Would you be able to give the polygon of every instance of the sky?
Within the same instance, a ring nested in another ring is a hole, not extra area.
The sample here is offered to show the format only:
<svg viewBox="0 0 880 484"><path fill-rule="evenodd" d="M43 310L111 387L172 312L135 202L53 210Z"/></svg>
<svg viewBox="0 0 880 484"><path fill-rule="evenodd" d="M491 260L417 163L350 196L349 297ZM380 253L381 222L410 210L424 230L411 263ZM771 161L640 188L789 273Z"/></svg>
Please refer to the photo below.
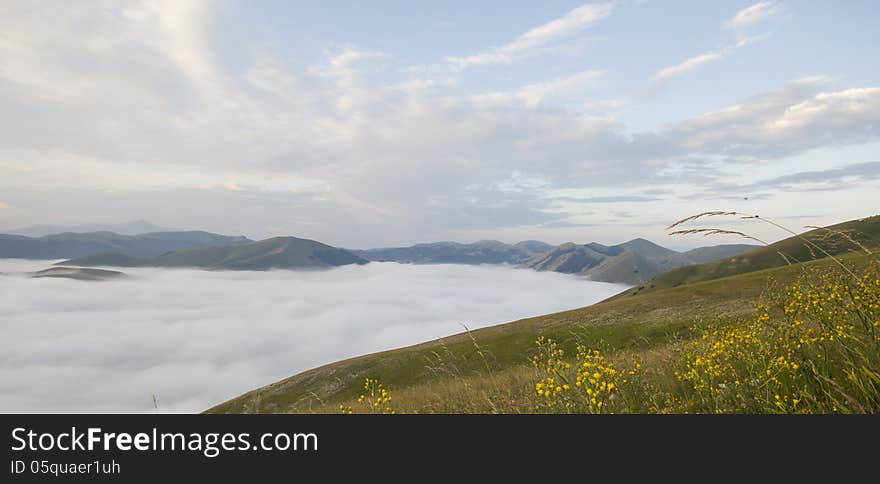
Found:
<svg viewBox="0 0 880 484"><path fill-rule="evenodd" d="M0 19L0 229L41 224L117 223L145 219L157 225L260 238L290 234L352 249L444 240L479 240L618 243L641 236L672 247L692 247L736 240L668 237L665 227L677 219L705 210L730 210L772 218L794 229L873 215L880 185L880 47L875 40L879 9L872 1L695 1L625 0L594 3L563 1L325 2L173 0L75 2L31 0L2 2ZM770 225L734 219L712 221L772 241L786 236Z"/></svg>
<svg viewBox="0 0 880 484"><path fill-rule="evenodd" d="M210 271L167 269L126 269L129 279L95 283L49 278L34 279L17 275L0 275L0 316L4 337L0 339L0 412L154 412L152 394L157 397L160 412L198 412L260 386L333 361L461 333L464 325L470 329L591 304L620 292L625 286L584 280L572 275L490 266L422 265L374 263L314 271ZM44 269L47 261L2 260L3 272L14 273Z"/></svg>

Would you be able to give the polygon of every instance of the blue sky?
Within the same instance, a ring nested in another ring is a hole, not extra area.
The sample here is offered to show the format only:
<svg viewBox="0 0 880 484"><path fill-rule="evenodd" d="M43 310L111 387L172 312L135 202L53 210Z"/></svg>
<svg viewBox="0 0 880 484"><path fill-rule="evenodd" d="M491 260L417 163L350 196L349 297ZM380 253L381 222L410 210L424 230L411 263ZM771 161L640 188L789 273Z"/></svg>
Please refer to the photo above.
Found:
<svg viewBox="0 0 880 484"><path fill-rule="evenodd" d="M0 9L0 175L0 228L39 224L76 224L147 219L157 224L253 236L298 235L348 247L393 245L440 240L517 239L614 243L641 236L678 248L732 240L671 239L662 230L672 221L698 211L718 209L759 213L792 225L823 224L874 214L880 180L880 54L875 37L879 8L872 2L767 1L465 2L259 2L150 0L118 2L5 2ZM771 241L785 235L759 224L738 227Z"/></svg>

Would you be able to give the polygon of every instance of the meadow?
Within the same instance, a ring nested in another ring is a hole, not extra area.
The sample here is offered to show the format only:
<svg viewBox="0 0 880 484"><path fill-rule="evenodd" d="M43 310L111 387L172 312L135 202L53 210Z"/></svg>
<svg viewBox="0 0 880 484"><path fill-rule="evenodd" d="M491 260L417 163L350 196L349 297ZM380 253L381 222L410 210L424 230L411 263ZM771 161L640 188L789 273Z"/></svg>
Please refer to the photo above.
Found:
<svg viewBox="0 0 880 484"><path fill-rule="evenodd" d="M311 370L245 394L208 411L214 412L423 413L874 413L880 411L880 266L873 248L852 238L853 243L831 255L797 263L786 261L773 267L641 292L636 288L592 306L472 331L406 348L350 359ZM775 246L757 251L760 258L779 247L798 247L789 238ZM869 219L873 231L878 217Z"/></svg>

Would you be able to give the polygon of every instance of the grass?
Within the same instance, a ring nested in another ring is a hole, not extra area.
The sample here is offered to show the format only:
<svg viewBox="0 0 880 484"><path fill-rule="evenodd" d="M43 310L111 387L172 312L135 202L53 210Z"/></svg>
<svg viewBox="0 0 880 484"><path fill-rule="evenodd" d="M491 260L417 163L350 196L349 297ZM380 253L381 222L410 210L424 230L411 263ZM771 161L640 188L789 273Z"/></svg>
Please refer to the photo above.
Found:
<svg viewBox="0 0 880 484"><path fill-rule="evenodd" d="M620 300L643 294L693 283L723 278L754 271L809 261L856 251L860 252L862 248L880 246L880 215L857 220L850 221L825 228L816 228L801 235L785 239L734 257L727 258L711 263L681 267L667 272L646 283L614 297ZM682 229L680 233L701 233L710 234L721 229ZM714 212L719 216L739 215L732 212ZM748 238L752 237L739 232L728 231ZM757 219L751 221L758 224Z"/></svg>
<svg viewBox="0 0 880 484"><path fill-rule="evenodd" d="M876 216L802 234L734 258L673 271L655 279L651 284L588 307L517 321L404 348L350 359L320 367L253 391L208 410L213 413L273 412L368 413L665 413L880 412L880 274L875 249L880 228L880 217ZM709 212L686 219L670 228L706 216L742 215L725 212ZM721 229L678 229L676 233L713 233Z"/></svg>
<svg viewBox="0 0 880 484"><path fill-rule="evenodd" d="M646 371L669 366L670 360L683 343L693 340L698 330L723 321L733 322L750 317L770 282L791 283L804 273L805 268L826 272L836 265L833 261L825 259L798 265L773 268L651 292L638 297L606 301L589 307L537 317L473 331L408 347L345 360L310 370L243 395L208 410L212 413L259 413L336 412L340 404L357 409L365 378L378 379L394 394L395 411L410 413L473 413L496 412L531 413L542 409L533 394L536 377L540 372L529 363L528 356L535 351L535 339L541 336L556 341L569 354L574 354L578 345L602 349L612 362L637 357L643 360ZM857 268L868 265L872 257L853 253L839 257L844 263Z"/></svg>

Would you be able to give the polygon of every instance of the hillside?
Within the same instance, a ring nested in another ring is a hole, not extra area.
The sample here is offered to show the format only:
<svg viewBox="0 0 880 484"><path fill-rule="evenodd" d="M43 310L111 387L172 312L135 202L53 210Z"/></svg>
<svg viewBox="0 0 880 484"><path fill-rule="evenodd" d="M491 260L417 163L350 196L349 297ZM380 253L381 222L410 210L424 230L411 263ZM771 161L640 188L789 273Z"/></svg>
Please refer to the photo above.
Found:
<svg viewBox="0 0 880 484"><path fill-rule="evenodd" d="M80 266L156 267L189 267L209 269L256 270L328 267L351 264L363 264L367 261L345 250L329 246L316 241L291 237L276 237L260 241L243 244L182 250L171 252L155 257L134 257L116 253L96 254L59 263L59 265Z"/></svg>
<svg viewBox="0 0 880 484"><path fill-rule="evenodd" d="M45 259L75 258L94 254L111 252L131 257L142 257L157 256L167 252L200 247L239 245L249 243L250 239L240 236L228 236L198 231L158 232L135 235L122 235L111 232L63 233L38 237L30 237L18 235L0 234L0 258Z"/></svg>
<svg viewBox="0 0 880 484"><path fill-rule="evenodd" d="M636 239L612 247L594 243L580 245L572 243L563 244L528 260L522 265L540 271L553 271L584 276L597 281L623 283L634 285L643 283L670 269L704 262L745 252L756 247L752 245L738 244L699 248L687 252L681 253L670 250L644 239Z"/></svg>
<svg viewBox="0 0 880 484"><path fill-rule="evenodd" d="M524 377L535 378L526 358L534 349L535 338L540 335L556 339L570 347L574 342L637 354L646 359L654 358L675 341L692 336L689 329L696 322L705 320L716 321L750 316L754 310L754 303L766 288L770 279L782 283L793 281L808 267L821 269L835 266L826 258L803 265L779 267L658 291L623 300L607 301L583 308L516 321L403 348L352 358L312 369L252 391L209 409L207 413L281 413L336 412L339 402L349 402L362 392L364 377L376 378L394 390L397 396L423 406L413 411L457 413L463 411L460 392L469 392L479 385L496 385L495 379L489 383L481 376L490 366L499 381L516 383L526 393L535 386ZM847 264L866 266L870 257L851 254L844 257ZM493 412L492 403L484 401L476 411Z"/></svg>
<svg viewBox="0 0 880 484"><path fill-rule="evenodd" d="M422 244L407 247L352 250L355 254L369 261L387 261L418 264L506 264L519 265L541 271L551 271L584 276L596 281L622 283L633 285L642 283L668 270L690 264L696 264L741 253L756 247L752 245L723 245L696 249L683 253L676 252L643 239L635 239L618 245L610 246L594 243L581 245L568 243L557 246L534 240L508 244L497 241L483 241L467 244L452 242L442 242Z"/></svg>
<svg viewBox="0 0 880 484"><path fill-rule="evenodd" d="M802 239L793 237L730 259L740 259L734 267L738 273L649 290L632 291L591 306L480 329L408 347L353 358L312 369L252 391L209 409L209 413L288 412L335 412L339 405L350 405L362 390L365 377L378 379L408 401L407 411L452 413L499 411L497 405L505 405L504 411L535 412L532 401L536 374L527 361L539 336L555 339L571 351L576 343L602 348L611 355L634 356L645 362L653 361L670 372L667 361L678 353L672 347L696 337L693 327L747 320L754 314L756 302L769 288L791 283L808 274L816 281L839 269L838 262L857 271L866 269L877 262L876 256L852 250L854 244L847 237L869 245L878 238L878 216L835 225L826 230L806 234L809 238L822 237L822 246L840 255L834 260L826 257L790 265L776 263L771 256L778 250L787 252L789 257L801 255ZM636 257L627 247L581 246L570 244L566 249L574 253L555 268L608 254ZM686 268L698 274L710 274L704 267L725 267L728 261ZM476 388L501 400L497 401L472 395ZM843 242L827 235L842 230L848 231ZM718 252L698 251L699 257L711 257ZM658 249L652 255L656 258L666 255ZM602 267L602 261L590 267Z"/></svg>
<svg viewBox="0 0 880 484"><path fill-rule="evenodd" d="M829 254L834 255L850 252L859 249L851 240L855 241L870 249L880 247L880 216L872 216L806 232L797 237L791 237L770 245L704 264L682 267L664 273L644 284L614 297L627 297L692 283L711 280L763 269L778 267L792 263L809 261L826 257L822 252L811 246L808 242L819 245ZM713 257L718 254L709 252L705 257ZM707 249L696 249L705 252Z"/></svg>
<svg viewBox="0 0 880 484"><path fill-rule="evenodd" d="M352 250L352 252L369 261L384 261L419 264L520 264L533 255L552 249L552 245L537 241L524 241L511 245L496 241L480 241L467 244L452 242L443 242L420 244L408 247L386 248L381 248L362 250Z"/></svg>

